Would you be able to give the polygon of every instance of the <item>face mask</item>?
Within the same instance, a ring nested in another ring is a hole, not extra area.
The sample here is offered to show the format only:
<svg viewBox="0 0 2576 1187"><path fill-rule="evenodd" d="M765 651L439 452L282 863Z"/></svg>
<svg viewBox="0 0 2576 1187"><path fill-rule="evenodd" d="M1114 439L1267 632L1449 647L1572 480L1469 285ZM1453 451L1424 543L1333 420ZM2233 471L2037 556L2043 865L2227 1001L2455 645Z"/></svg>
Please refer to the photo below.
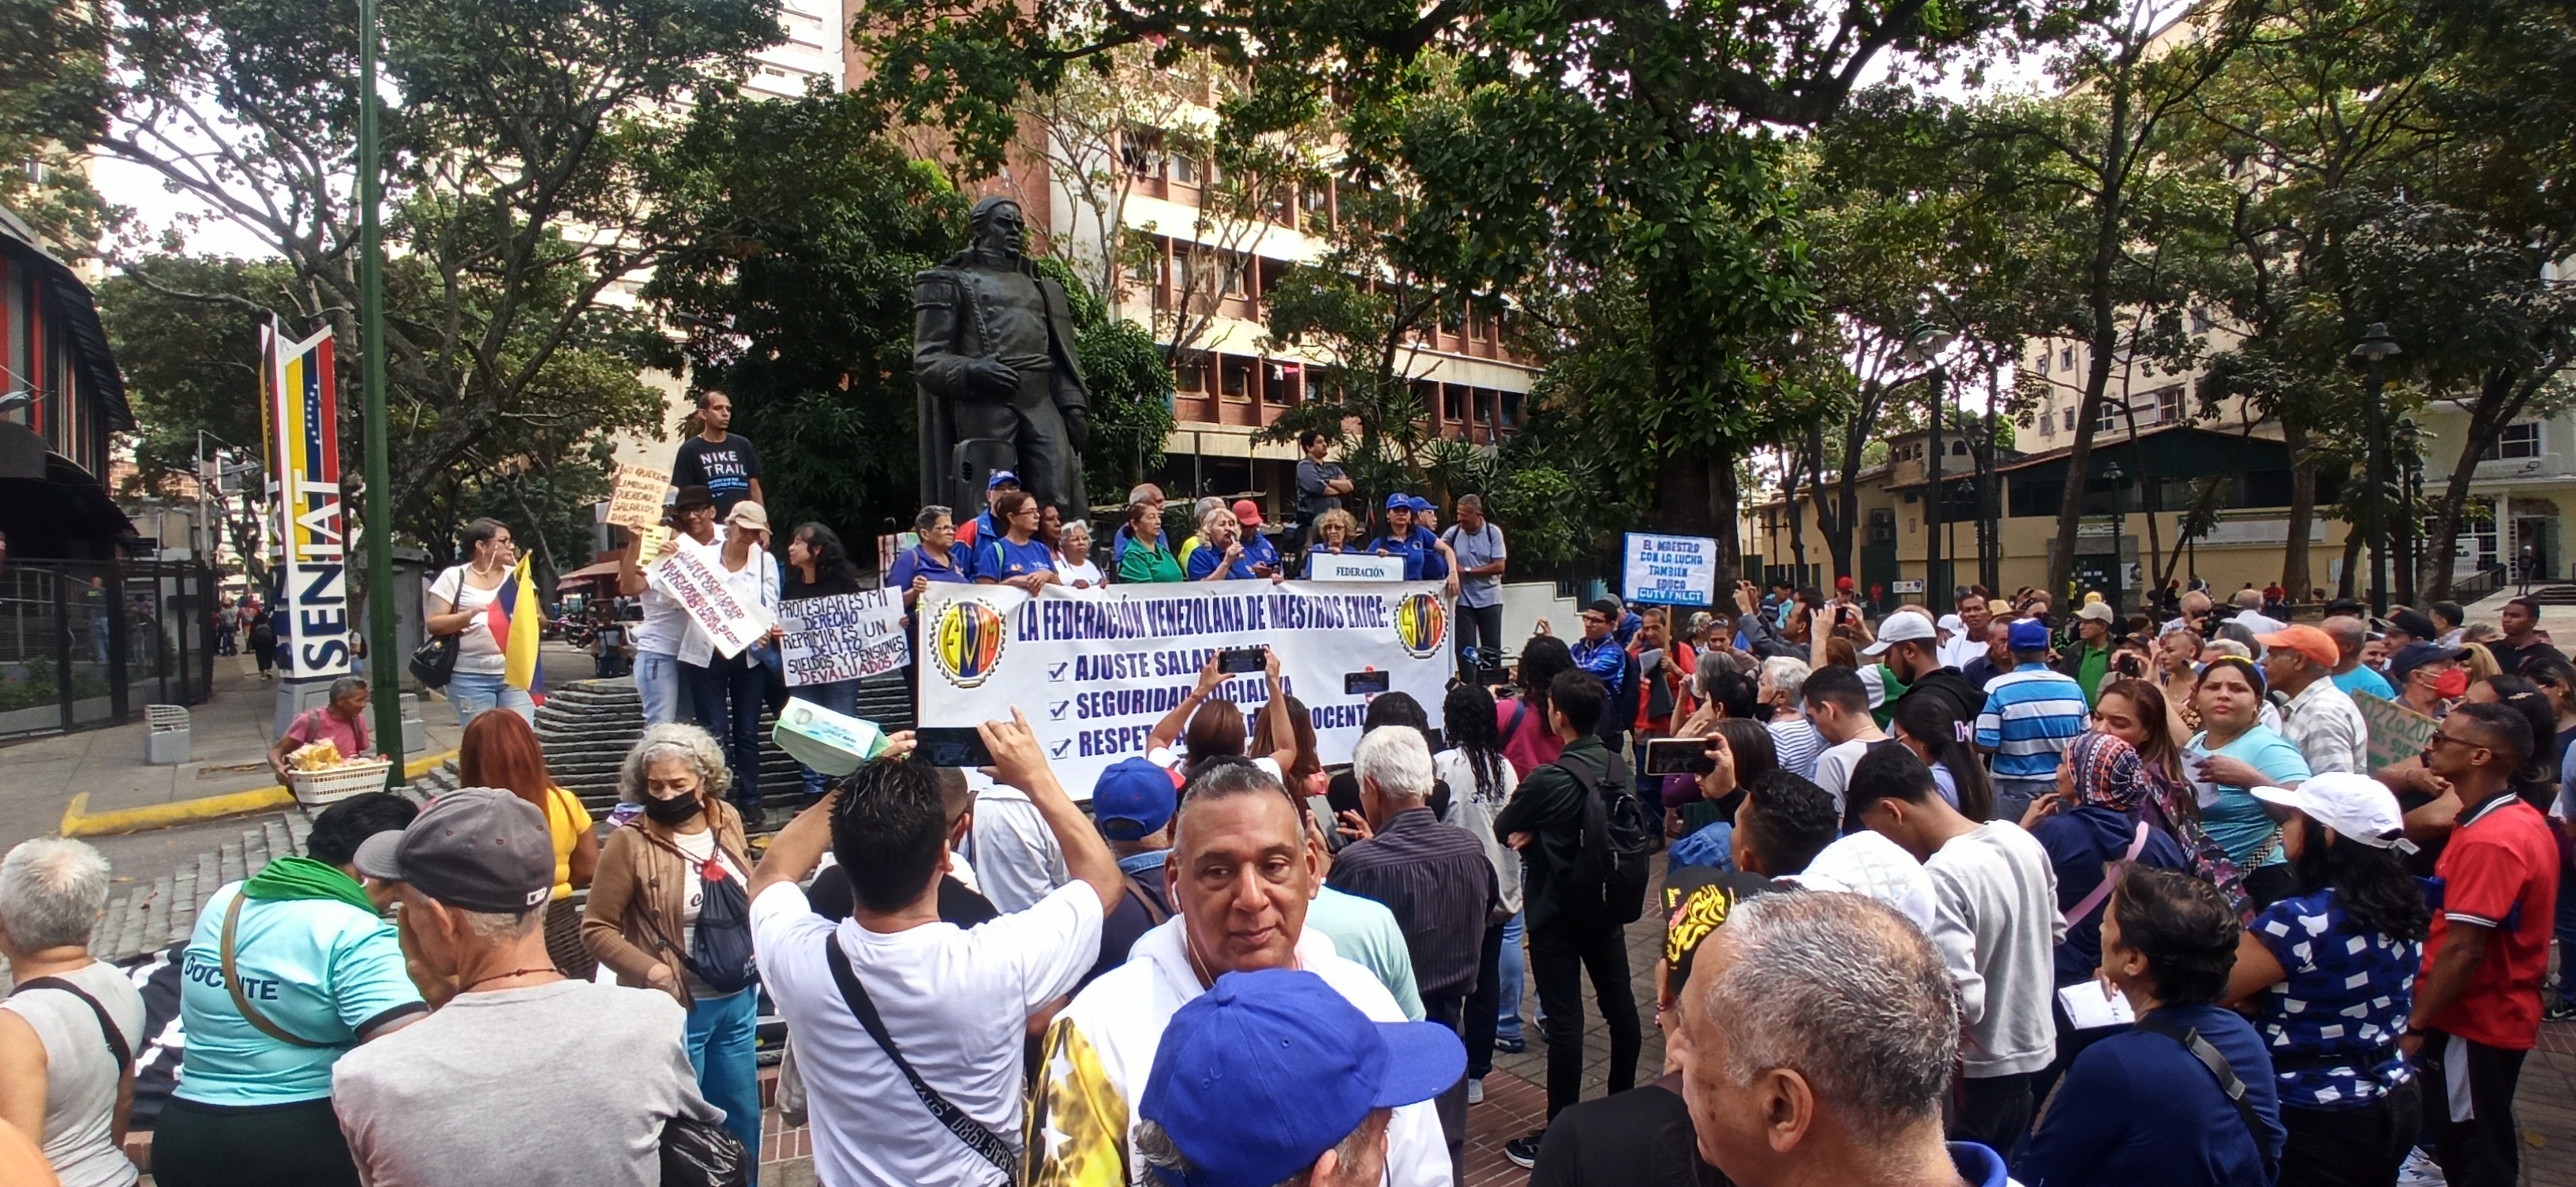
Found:
<svg viewBox="0 0 2576 1187"><path fill-rule="evenodd" d="M2436 694L2446 699L2455 699L2465 695L2469 681L2469 674L2464 670L2455 668L2438 676L2433 684Z"/></svg>
<svg viewBox="0 0 2576 1187"><path fill-rule="evenodd" d="M648 798L643 805L644 812L651 820L666 825L674 825L685 822L698 814L702 806L698 796L692 793L666 799Z"/></svg>

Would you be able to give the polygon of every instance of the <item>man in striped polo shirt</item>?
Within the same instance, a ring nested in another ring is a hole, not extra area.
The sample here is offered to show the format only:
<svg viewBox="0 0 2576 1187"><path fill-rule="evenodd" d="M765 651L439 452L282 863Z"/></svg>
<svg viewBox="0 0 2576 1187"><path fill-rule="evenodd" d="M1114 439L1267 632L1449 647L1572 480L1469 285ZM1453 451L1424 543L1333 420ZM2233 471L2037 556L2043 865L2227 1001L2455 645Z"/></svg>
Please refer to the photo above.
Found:
<svg viewBox="0 0 2576 1187"><path fill-rule="evenodd" d="M2054 791L2062 754L2087 727L2088 705L2078 682L2045 666L2050 646L2047 624L2033 618L2012 623L2007 640L2015 667L1989 683L1987 703L1976 721L1974 742L1980 751L1991 753L1996 819L2018 823L2031 801Z"/></svg>

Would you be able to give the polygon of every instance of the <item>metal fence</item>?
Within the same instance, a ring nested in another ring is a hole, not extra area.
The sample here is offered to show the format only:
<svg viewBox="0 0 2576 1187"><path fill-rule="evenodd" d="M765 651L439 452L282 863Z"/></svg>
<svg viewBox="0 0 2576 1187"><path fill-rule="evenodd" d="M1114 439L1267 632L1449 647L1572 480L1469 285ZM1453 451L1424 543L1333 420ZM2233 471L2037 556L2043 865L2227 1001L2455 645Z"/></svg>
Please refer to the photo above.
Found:
<svg viewBox="0 0 2576 1187"><path fill-rule="evenodd" d="M214 576L206 566L190 562L146 561L75 562L11 560L0 566L0 739L113 725L132 719L147 704L199 704L208 698L212 675Z"/></svg>

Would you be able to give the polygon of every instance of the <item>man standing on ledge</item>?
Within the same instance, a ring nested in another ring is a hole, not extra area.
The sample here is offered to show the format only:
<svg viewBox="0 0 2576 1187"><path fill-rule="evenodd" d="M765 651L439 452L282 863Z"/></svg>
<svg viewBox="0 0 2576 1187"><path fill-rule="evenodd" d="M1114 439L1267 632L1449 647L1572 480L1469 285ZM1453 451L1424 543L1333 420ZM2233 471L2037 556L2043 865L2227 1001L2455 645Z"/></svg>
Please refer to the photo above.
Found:
<svg viewBox="0 0 2576 1187"><path fill-rule="evenodd" d="M1012 198L987 197L971 210L972 241L968 249L916 277L914 363L920 402L922 502L954 505L955 447L964 440L990 440L1013 446L1020 483L1043 506L1054 505L1076 515L1087 513L1079 453L1088 435L1087 394L1078 370L1069 300L1059 283L1039 275L1025 254L1026 234L1022 209Z"/></svg>
<svg viewBox="0 0 2576 1187"><path fill-rule="evenodd" d="M760 468L752 442L740 435L728 432L733 407L727 393L709 387L696 398L699 432L681 443L675 457L671 480L674 487L704 486L713 497L719 522L730 513L735 504L746 500L766 505L760 480Z"/></svg>

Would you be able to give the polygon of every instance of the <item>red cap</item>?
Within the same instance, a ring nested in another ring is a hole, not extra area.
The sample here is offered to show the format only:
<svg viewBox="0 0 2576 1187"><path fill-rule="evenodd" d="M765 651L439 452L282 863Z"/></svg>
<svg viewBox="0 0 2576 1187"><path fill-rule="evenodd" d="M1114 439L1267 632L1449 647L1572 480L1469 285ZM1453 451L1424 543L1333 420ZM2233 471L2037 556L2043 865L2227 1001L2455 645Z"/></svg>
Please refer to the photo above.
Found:
<svg viewBox="0 0 2576 1187"><path fill-rule="evenodd" d="M1854 587L1854 579L1848 576L1841 576L1836 579L1836 589L1843 591L1851 591Z"/></svg>
<svg viewBox="0 0 2576 1187"><path fill-rule="evenodd" d="M1251 499L1239 499L1232 504L1231 510L1241 525L1248 527L1262 527L1263 521L1259 508Z"/></svg>

